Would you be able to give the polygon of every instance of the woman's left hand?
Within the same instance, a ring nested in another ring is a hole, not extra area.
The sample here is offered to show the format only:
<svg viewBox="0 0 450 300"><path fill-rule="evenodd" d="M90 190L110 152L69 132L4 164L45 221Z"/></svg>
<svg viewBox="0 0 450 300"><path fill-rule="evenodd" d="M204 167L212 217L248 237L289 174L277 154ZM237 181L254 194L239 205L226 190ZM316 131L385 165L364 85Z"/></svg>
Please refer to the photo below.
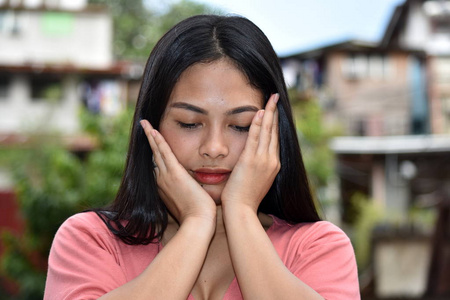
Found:
<svg viewBox="0 0 450 300"><path fill-rule="evenodd" d="M221 196L222 205L226 208L236 204L248 206L256 213L259 206L262 200L269 190L273 182L281 167L279 156L279 137L278 114L277 103L279 98L279 94L273 94L267 103L265 109L258 111L252 121L250 128L248 137L243 151L229 178Z"/></svg>

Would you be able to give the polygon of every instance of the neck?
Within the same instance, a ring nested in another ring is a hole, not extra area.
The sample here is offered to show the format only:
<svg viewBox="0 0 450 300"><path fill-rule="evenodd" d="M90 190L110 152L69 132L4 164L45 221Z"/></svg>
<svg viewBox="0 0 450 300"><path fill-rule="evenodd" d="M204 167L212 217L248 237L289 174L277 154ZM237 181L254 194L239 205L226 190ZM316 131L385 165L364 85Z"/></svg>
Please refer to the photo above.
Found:
<svg viewBox="0 0 450 300"><path fill-rule="evenodd" d="M223 219L223 215L222 206L220 205L217 206L216 221L216 234L224 233L226 232Z"/></svg>

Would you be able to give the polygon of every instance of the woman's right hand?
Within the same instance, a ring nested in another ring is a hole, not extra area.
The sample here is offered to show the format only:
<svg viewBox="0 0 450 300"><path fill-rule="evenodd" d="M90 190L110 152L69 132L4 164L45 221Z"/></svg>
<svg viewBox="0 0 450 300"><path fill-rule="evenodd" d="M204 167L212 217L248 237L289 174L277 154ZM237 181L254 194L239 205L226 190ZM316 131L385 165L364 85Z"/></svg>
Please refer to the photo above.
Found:
<svg viewBox="0 0 450 300"><path fill-rule="evenodd" d="M144 130L153 153L153 158L155 165L150 167L154 167L154 171L157 181L160 196L174 218L181 224L190 217L195 218L202 218L212 221L213 226L215 226L216 210L216 206L214 201L204 189L192 178L181 164L180 164L162 135L156 130L151 125L146 119L140 122Z"/></svg>

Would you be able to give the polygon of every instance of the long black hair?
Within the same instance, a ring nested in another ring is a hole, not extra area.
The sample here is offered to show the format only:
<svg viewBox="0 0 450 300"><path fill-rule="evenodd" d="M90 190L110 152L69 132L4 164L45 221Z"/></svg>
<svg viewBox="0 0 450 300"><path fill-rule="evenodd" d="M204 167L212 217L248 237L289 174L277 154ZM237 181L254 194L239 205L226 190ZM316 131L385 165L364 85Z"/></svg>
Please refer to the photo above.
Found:
<svg viewBox="0 0 450 300"><path fill-rule="evenodd" d="M320 220L311 193L300 150L284 79L278 58L268 39L258 27L246 18L235 16L199 15L187 19L177 24L161 38L151 53L146 65L135 111L125 169L121 184L115 200L108 209L98 212L112 232L127 244L147 244L161 238L168 224L168 210L158 195L157 183L152 168L152 152L145 134L139 123L141 119L147 119L157 130L174 86L182 73L191 65L201 62L211 62L224 58L229 59L245 74L252 85L262 92L267 102L271 94L279 93L280 97L278 102L281 169L259 208L261 212L274 215L290 223L313 222Z"/></svg>

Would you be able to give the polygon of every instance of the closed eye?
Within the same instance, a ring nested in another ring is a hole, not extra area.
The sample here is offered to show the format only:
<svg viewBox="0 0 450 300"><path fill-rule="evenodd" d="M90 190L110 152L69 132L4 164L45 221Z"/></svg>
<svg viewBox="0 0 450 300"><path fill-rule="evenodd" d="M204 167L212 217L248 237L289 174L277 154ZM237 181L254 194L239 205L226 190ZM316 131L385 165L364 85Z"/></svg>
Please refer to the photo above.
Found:
<svg viewBox="0 0 450 300"><path fill-rule="evenodd" d="M250 126L239 126L233 125L231 126L235 131L244 133L245 132L249 132L249 130Z"/></svg>
<svg viewBox="0 0 450 300"><path fill-rule="evenodd" d="M177 123L179 127L187 129L192 129L190 130L198 128L201 124L199 123L186 123L180 122L178 121Z"/></svg>

